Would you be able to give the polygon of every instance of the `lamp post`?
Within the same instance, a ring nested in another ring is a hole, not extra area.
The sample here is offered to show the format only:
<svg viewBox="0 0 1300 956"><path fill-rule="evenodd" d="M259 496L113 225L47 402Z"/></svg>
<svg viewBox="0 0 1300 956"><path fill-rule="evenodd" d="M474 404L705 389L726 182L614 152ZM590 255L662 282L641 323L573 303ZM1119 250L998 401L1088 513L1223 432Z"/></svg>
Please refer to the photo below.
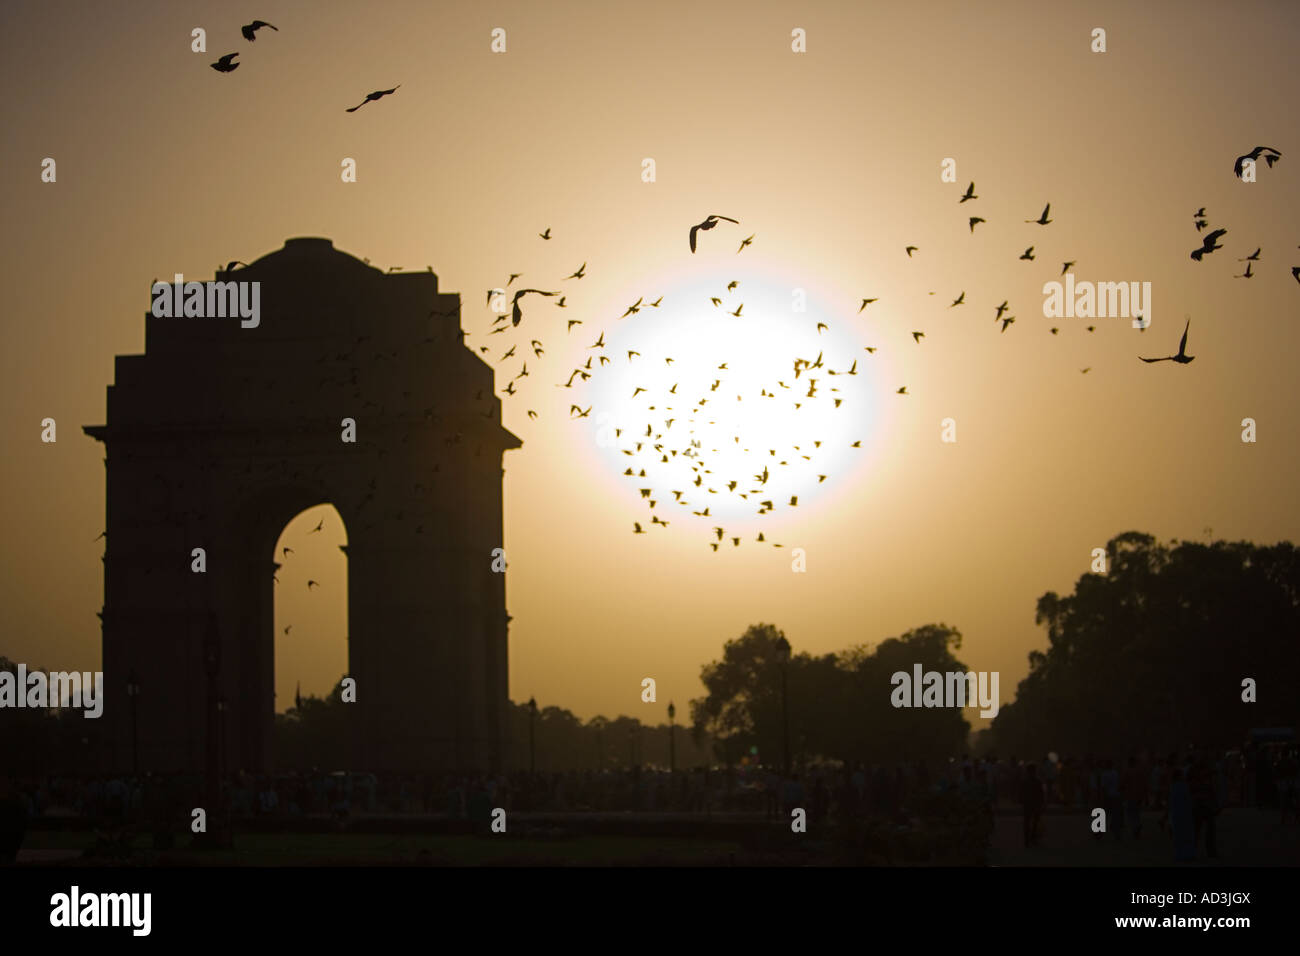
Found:
<svg viewBox="0 0 1300 956"><path fill-rule="evenodd" d="M675 727L674 723L675 711L674 703L670 701L667 711L670 723L670 773L675 773Z"/></svg>
<svg viewBox="0 0 1300 956"><path fill-rule="evenodd" d="M140 688L136 674L132 669L128 678L126 689L131 705L132 746L133 760L133 776L139 777L138 724L138 697Z"/></svg>
<svg viewBox="0 0 1300 956"><path fill-rule="evenodd" d="M790 760L787 694L787 667L791 653L791 646L783 634L775 643L776 659L780 665L781 675L781 696L783 740L783 753L784 773L788 776L790 772Z"/></svg>
<svg viewBox="0 0 1300 956"><path fill-rule="evenodd" d="M535 698L531 697L528 703L530 722L530 773L535 774L536 769L535 760L535 723L538 710Z"/></svg>

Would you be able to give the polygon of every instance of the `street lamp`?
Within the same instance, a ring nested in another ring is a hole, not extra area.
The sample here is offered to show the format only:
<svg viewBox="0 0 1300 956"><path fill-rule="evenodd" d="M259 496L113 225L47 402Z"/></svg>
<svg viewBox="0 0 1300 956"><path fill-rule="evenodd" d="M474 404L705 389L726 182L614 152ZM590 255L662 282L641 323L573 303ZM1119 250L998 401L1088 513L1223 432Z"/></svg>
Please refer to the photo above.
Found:
<svg viewBox="0 0 1300 956"><path fill-rule="evenodd" d="M674 723L675 711L674 703L670 701L667 711L670 723L670 773L675 773L675 727Z"/></svg>
<svg viewBox="0 0 1300 956"><path fill-rule="evenodd" d="M138 728L138 698L140 687L134 670L132 670L128 678L126 689L131 705L132 740L133 762L133 773L137 778L139 775Z"/></svg>
<svg viewBox="0 0 1300 956"><path fill-rule="evenodd" d="M535 723L538 710L535 698L531 697L528 704L530 719L530 773L535 774Z"/></svg>
<svg viewBox="0 0 1300 956"><path fill-rule="evenodd" d="M787 777L790 773L790 759L788 717L787 694L787 667L791 654L791 647L787 639L782 634L775 644L776 657L781 669L781 690L784 771Z"/></svg>

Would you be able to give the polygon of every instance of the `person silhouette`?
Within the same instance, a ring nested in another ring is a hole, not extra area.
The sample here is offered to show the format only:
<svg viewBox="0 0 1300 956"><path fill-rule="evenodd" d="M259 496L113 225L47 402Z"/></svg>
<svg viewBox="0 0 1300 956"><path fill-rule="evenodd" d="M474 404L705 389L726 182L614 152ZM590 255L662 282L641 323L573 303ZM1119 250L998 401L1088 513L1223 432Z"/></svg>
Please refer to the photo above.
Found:
<svg viewBox="0 0 1300 956"><path fill-rule="evenodd" d="M1042 784L1037 774L1037 767L1033 762L1026 765L1020 791L1020 800L1023 810L1024 833L1025 847L1037 846L1039 839L1039 828L1045 799Z"/></svg>

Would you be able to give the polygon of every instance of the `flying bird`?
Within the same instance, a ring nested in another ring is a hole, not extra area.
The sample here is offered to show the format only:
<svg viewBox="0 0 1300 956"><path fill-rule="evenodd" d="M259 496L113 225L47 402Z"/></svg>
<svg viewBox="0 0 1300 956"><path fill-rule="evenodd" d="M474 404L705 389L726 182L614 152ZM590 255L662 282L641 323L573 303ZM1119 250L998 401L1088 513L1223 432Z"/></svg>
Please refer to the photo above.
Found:
<svg viewBox="0 0 1300 956"><path fill-rule="evenodd" d="M959 204L963 203L969 200L978 199L979 197L973 192L974 188L974 184L972 180L965 192L959 200Z"/></svg>
<svg viewBox="0 0 1300 956"><path fill-rule="evenodd" d="M995 322L1000 320L1003 314L1008 308L1008 303L1006 300L997 307L997 313L995 317Z"/></svg>
<svg viewBox="0 0 1300 956"><path fill-rule="evenodd" d="M1258 247L1253 253L1246 257L1237 259L1237 261L1259 261L1262 249Z"/></svg>
<svg viewBox="0 0 1300 956"><path fill-rule="evenodd" d="M316 533L322 531L323 527L323 517L318 523L318 525L307 533Z"/></svg>
<svg viewBox="0 0 1300 956"><path fill-rule="evenodd" d="M548 226L543 233L538 233L539 237L545 240L551 240L551 228Z"/></svg>
<svg viewBox="0 0 1300 956"><path fill-rule="evenodd" d="M863 298L862 303L859 309L859 314L864 310L866 306L875 302L879 300L876 298Z"/></svg>
<svg viewBox="0 0 1300 956"><path fill-rule="evenodd" d="M236 52L224 55L217 61L209 65L218 72L227 73L232 72L241 65L233 61L240 54Z"/></svg>
<svg viewBox="0 0 1300 956"><path fill-rule="evenodd" d="M915 342L919 344L920 339L924 337L924 333L919 331L914 331L911 333Z"/></svg>
<svg viewBox="0 0 1300 956"><path fill-rule="evenodd" d="M584 277L587 263L585 261L574 273L566 277L566 279L580 279Z"/></svg>
<svg viewBox="0 0 1300 956"><path fill-rule="evenodd" d="M1201 261L1204 255L1214 251L1223 247L1216 241L1227 233L1227 229L1216 229L1207 234L1203 240L1202 247L1191 252L1191 258L1196 261Z"/></svg>
<svg viewBox="0 0 1300 956"><path fill-rule="evenodd" d="M517 290L514 294L512 302L512 326L518 326L522 319L522 315L521 308L519 304L521 297L527 294L538 294L549 297L555 296L561 294L558 292L552 292L530 288Z"/></svg>
<svg viewBox="0 0 1300 956"><path fill-rule="evenodd" d="M909 245L905 247L905 251L909 258L911 258L914 251L918 251L918 247Z"/></svg>
<svg viewBox="0 0 1300 956"><path fill-rule="evenodd" d="M1242 177L1246 160L1258 160L1262 154L1269 168L1280 158L1281 153L1274 148L1266 146L1256 146L1250 152L1238 157L1234 163L1234 173L1238 178Z"/></svg>
<svg viewBox="0 0 1300 956"><path fill-rule="evenodd" d="M1188 364L1195 358L1192 356L1188 356L1185 351L1186 347L1190 320L1188 320L1185 330L1181 339L1178 353L1176 355L1157 358L1150 358L1140 357L1143 362L1151 363L1168 360L1180 364Z"/></svg>
<svg viewBox="0 0 1300 956"><path fill-rule="evenodd" d="M633 314L639 313L643 297L639 297L637 301L627 308L627 309L620 318Z"/></svg>
<svg viewBox="0 0 1300 956"><path fill-rule="evenodd" d="M1063 263L1061 275L1064 276L1072 266L1076 264L1074 261L1068 261Z"/></svg>
<svg viewBox="0 0 1300 956"><path fill-rule="evenodd" d="M354 112L358 110L369 102L378 100L384 96L394 94L401 84L389 90L377 91L369 93L361 103L354 107L345 109L348 112Z"/></svg>
<svg viewBox="0 0 1300 956"><path fill-rule="evenodd" d="M307 580L307 586L310 591L314 587L319 587L319 583L313 580Z"/></svg>
<svg viewBox="0 0 1300 956"><path fill-rule="evenodd" d="M1253 266L1253 262L1248 261L1246 269L1244 273L1239 275L1235 275L1234 277L1246 278L1249 279L1253 277L1252 266Z"/></svg>
<svg viewBox="0 0 1300 956"><path fill-rule="evenodd" d="M969 220L970 231L972 235L976 224L980 223L984 223L987 221L980 217L970 217Z"/></svg>
<svg viewBox="0 0 1300 956"><path fill-rule="evenodd" d="M698 231L703 230L707 231L715 228L720 220L724 220L738 225L738 220L728 217L716 215L710 215L702 222L690 228L689 235L689 241L690 249L693 254L696 250L697 238Z"/></svg>
<svg viewBox="0 0 1300 956"><path fill-rule="evenodd" d="M1003 333L1006 331L1007 327L1015 321L1015 316L1010 316L1003 319L1002 322L1002 327L1000 331Z"/></svg>
<svg viewBox="0 0 1300 956"><path fill-rule="evenodd" d="M751 236L743 240L742 241L737 252L738 255L746 247L751 244L755 236L751 234Z"/></svg>
<svg viewBox="0 0 1300 956"><path fill-rule="evenodd" d="M1025 252L1018 259L1031 261L1036 258L1033 254L1034 247L1032 246L1025 250Z"/></svg>
<svg viewBox="0 0 1300 956"><path fill-rule="evenodd" d="M951 303L950 307L954 307L958 305L964 304L964 294L965 296L964 289L960 294L958 298Z"/></svg>
<svg viewBox="0 0 1300 956"><path fill-rule="evenodd" d="M1048 203L1040 215L1037 219L1025 220L1028 223L1034 223L1042 225L1046 225L1052 221L1049 217L1050 203Z"/></svg>
<svg viewBox="0 0 1300 956"><path fill-rule="evenodd" d="M244 38L250 42L255 42L255 32L264 27L268 27L277 32L278 28L268 22L257 19L251 23L241 27L241 32Z"/></svg>

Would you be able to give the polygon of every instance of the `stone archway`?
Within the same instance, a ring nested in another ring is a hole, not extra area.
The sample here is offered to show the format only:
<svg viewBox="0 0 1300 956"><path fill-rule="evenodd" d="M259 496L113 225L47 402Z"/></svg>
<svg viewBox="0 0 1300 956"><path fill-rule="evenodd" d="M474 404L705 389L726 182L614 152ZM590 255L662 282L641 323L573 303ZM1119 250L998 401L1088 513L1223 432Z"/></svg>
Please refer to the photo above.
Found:
<svg viewBox="0 0 1300 956"><path fill-rule="evenodd" d="M329 501L347 525L349 674L358 683L353 734L353 768L379 771L496 770L502 765L507 701L507 624L503 574L491 572L492 550L502 546L502 453L522 443L501 425L492 371L461 343L458 295L440 293L433 272L385 275L320 239L291 239L283 248L216 280L259 284L260 314L255 324L234 317L146 317L146 354L117 357L105 424L84 429L107 447L107 525L103 643L107 717L113 718L113 766L126 768L137 745L143 770L201 770L215 719L223 721L220 750L226 769L269 770L273 703L273 609L271 549L287 521L306 507ZM139 686L138 739L133 743L126 684L133 673ZM344 419L355 422L354 441L345 441ZM191 570L200 547L207 570ZM225 705L218 719L214 697Z"/></svg>

